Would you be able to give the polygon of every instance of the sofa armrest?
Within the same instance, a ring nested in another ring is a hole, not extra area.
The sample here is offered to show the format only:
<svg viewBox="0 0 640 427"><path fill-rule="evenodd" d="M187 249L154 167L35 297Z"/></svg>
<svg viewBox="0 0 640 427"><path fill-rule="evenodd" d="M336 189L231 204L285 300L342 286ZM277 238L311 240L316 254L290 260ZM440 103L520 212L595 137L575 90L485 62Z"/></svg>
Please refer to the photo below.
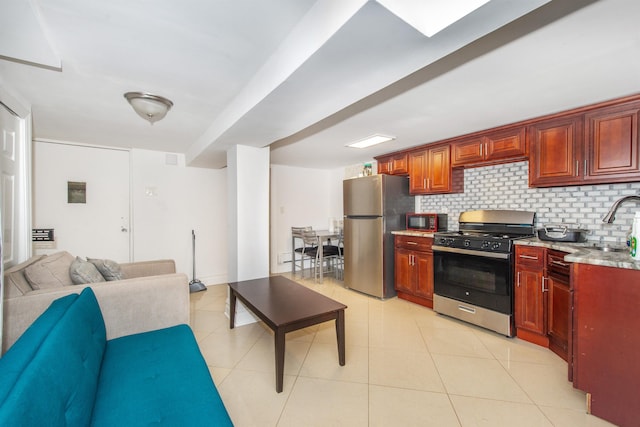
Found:
<svg viewBox="0 0 640 427"><path fill-rule="evenodd" d="M41 314L48 308L52 301L69 294L79 293L87 286L92 287L100 306L106 327L107 339L111 339L126 335L159 329L180 324L189 324L190 309L188 279L184 273L144 277L85 285L79 285L31 292L23 296L6 299L4 303L4 325L2 341L2 354L6 351L33 322Z"/></svg>

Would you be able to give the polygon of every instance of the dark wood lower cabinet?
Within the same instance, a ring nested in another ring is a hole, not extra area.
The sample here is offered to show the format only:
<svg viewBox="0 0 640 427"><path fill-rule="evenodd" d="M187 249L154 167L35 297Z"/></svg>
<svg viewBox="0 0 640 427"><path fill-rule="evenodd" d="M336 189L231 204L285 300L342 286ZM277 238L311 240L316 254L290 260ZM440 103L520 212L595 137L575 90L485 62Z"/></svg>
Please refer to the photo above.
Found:
<svg viewBox="0 0 640 427"><path fill-rule="evenodd" d="M545 287L545 265L546 249L541 247L515 245L515 268L514 317L518 338L543 346L548 348L548 343L546 315L548 303L547 293Z"/></svg>
<svg viewBox="0 0 640 427"><path fill-rule="evenodd" d="M433 307L433 254L431 248L433 242L433 238L427 237L395 235L395 287L399 298L407 300L431 308Z"/></svg>
<svg viewBox="0 0 640 427"><path fill-rule="evenodd" d="M536 247L517 245L515 250L516 264L514 317L517 330L517 336L522 339L548 348L565 360L569 362L569 348L571 324L571 309L570 264L564 261L566 253L555 250ZM571 369L568 376L571 378Z"/></svg>
<svg viewBox="0 0 640 427"><path fill-rule="evenodd" d="M566 253L553 250L548 250L547 255L547 282L549 306L547 312L548 325L547 333L549 340L549 348L565 360L568 361L568 353L569 333L571 326L571 320L570 271L570 263L563 262Z"/></svg>
<svg viewBox="0 0 640 427"><path fill-rule="evenodd" d="M614 423L622 427L638 426L640 421L640 317L637 310L640 305L640 270L634 270L583 264L573 264L571 268L571 283L574 297L573 360L573 386L588 393L588 410L594 415Z"/></svg>

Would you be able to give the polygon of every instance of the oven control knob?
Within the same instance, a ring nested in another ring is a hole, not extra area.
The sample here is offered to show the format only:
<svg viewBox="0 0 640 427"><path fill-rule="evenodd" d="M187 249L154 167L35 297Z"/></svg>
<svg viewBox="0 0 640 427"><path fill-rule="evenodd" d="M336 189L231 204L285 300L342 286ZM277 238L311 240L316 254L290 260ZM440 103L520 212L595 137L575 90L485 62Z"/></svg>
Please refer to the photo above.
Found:
<svg viewBox="0 0 640 427"><path fill-rule="evenodd" d="M490 246L490 242L488 241L483 241L481 245L481 247L486 249L487 248Z"/></svg>
<svg viewBox="0 0 640 427"><path fill-rule="evenodd" d="M471 245L471 241L467 239L465 240L464 241L464 245L465 247L469 247Z"/></svg>
<svg viewBox="0 0 640 427"><path fill-rule="evenodd" d="M500 243L497 242L493 244L492 247L493 250L496 250L500 248Z"/></svg>

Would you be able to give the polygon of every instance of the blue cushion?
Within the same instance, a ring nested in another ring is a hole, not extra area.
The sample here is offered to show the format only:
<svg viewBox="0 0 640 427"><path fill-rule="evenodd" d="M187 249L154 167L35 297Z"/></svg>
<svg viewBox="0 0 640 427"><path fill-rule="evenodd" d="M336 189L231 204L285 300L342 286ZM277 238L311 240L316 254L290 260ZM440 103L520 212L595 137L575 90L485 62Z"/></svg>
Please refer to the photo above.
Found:
<svg viewBox="0 0 640 427"><path fill-rule="evenodd" d="M106 341L106 334L103 319L95 296L90 288L86 288L67 308L33 354L21 353L27 346L17 346L22 337L14 346L18 355L26 358L23 369L19 374L5 399L0 406L0 425L50 425L85 426L89 424L95 397L97 382ZM52 316L51 310L57 312L60 308L55 303L42 315L46 317ZM0 368L0 376L4 378L4 370ZM40 317L34 324L40 325Z"/></svg>
<svg viewBox="0 0 640 427"><path fill-rule="evenodd" d="M231 421L211 378L209 371L190 328L186 324L169 328L122 337L107 342L92 421L93 426L144 426L155 425L178 426L232 426Z"/></svg>
<svg viewBox="0 0 640 427"><path fill-rule="evenodd" d="M20 337L11 347L0 360L0 408L15 384L20 375L25 368L30 363L41 344L58 321L64 314L68 308L77 298L79 294L72 294L53 301L47 310L37 318L34 322Z"/></svg>

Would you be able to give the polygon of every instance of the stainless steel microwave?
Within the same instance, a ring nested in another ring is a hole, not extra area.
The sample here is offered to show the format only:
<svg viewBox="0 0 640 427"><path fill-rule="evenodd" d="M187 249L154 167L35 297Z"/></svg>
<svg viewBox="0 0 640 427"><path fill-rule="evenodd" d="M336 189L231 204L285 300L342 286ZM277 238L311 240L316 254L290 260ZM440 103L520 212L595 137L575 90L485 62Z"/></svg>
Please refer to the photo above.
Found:
<svg viewBox="0 0 640 427"><path fill-rule="evenodd" d="M406 216L406 230L412 230L428 232L445 231L447 230L447 214L427 213L408 213Z"/></svg>

